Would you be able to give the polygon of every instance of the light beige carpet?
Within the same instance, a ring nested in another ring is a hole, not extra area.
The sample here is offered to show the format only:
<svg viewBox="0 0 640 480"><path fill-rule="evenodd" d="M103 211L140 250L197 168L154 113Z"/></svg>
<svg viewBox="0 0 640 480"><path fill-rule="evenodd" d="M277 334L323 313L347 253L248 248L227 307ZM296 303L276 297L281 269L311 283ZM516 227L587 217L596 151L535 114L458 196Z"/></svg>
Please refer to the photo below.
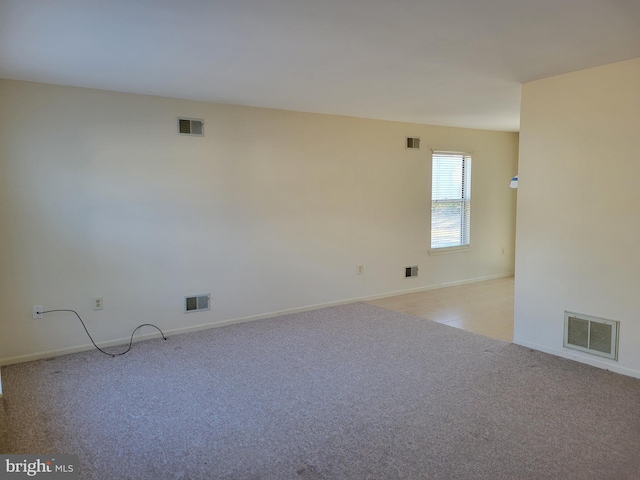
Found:
<svg viewBox="0 0 640 480"><path fill-rule="evenodd" d="M6 367L2 371L8 444L5 453L78 453L82 479L502 479L640 479L640 381L375 306L360 303L313 311L135 344L129 355L111 358L94 351Z"/></svg>

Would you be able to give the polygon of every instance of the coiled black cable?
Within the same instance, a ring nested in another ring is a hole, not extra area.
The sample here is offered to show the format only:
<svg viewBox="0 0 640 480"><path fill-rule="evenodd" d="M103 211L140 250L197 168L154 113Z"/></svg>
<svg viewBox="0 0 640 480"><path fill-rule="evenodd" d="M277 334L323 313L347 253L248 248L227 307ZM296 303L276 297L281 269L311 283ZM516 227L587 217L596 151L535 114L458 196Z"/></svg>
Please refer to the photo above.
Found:
<svg viewBox="0 0 640 480"><path fill-rule="evenodd" d="M140 325L133 330L128 348L125 351L116 353L111 353L104 350L97 345L90 334L86 326L81 317L75 310L67 309L54 309L36 313L45 314L55 312L72 312L77 316L81 323L86 333L90 339L95 348L104 354L113 357L126 354L131 350L134 335L137 330L144 326L150 326L156 328L161 334L164 340L168 340L160 328L155 325L147 323Z"/></svg>

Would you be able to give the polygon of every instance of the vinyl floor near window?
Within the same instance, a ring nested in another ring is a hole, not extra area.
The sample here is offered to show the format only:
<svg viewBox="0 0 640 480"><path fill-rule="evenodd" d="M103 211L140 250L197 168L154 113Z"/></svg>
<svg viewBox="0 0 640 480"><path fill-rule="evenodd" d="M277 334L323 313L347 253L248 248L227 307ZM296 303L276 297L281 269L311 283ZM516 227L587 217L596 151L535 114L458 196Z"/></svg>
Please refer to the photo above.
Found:
<svg viewBox="0 0 640 480"><path fill-rule="evenodd" d="M514 295L514 277L498 279L454 286L374 300L368 303L388 309L413 315L504 341L511 342L513 337Z"/></svg>

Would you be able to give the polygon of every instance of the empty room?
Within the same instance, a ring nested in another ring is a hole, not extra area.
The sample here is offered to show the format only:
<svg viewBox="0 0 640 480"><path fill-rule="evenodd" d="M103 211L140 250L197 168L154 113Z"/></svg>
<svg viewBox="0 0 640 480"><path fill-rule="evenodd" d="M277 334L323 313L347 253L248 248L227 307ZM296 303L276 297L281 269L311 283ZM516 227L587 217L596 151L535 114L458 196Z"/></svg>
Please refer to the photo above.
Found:
<svg viewBox="0 0 640 480"><path fill-rule="evenodd" d="M315 1L311 0L0 0L0 477L88 479L546 479L640 479L640 253L638 133L640 129L640 3L636 0L448 0Z"/></svg>

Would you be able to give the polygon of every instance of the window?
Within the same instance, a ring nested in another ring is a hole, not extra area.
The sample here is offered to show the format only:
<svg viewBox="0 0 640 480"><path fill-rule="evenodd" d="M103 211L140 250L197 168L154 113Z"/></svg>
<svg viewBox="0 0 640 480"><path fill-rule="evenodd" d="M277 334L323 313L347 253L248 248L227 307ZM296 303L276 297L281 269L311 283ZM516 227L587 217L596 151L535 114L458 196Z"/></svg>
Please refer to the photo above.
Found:
<svg viewBox="0 0 640 480"><path fill-rule="evenodd" d="M469 246L470 242L471 171L471 158L469 154L454 152L442 152L434 151L432 157L432 202L431 225L431 250Z"/></svg>

